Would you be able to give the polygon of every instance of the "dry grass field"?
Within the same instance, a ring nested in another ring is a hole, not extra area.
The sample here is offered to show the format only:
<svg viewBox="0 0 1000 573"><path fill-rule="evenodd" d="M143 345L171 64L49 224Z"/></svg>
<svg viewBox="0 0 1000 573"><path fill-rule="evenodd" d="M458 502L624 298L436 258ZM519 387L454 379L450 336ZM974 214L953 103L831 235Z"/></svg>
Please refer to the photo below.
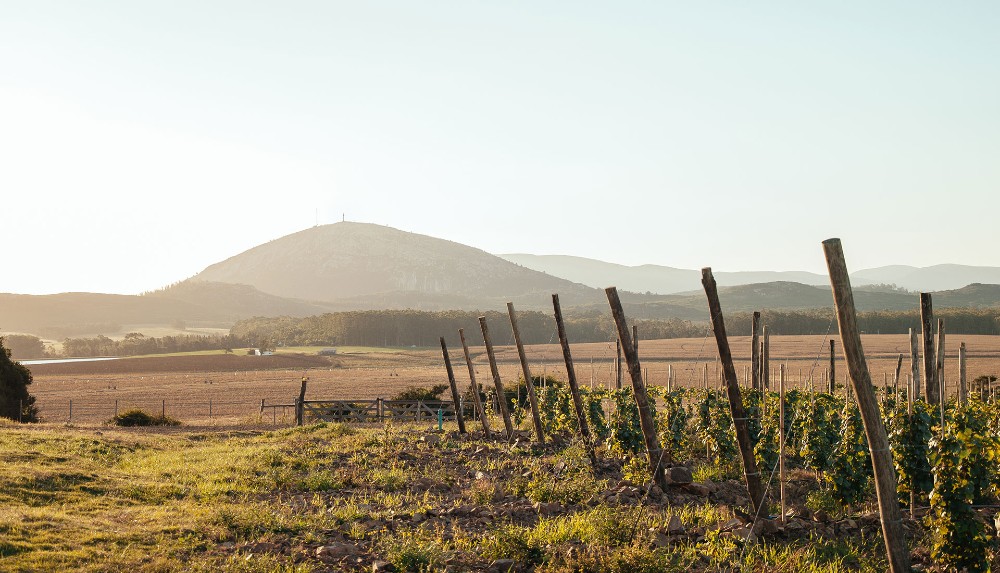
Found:
<svg viewBox="0 0 1000 573"><path fill-rule="evenodd" d="M300 348L301 353L282 353L272 356L206 355L133 358L109 361L36 365L31 367L35 381L32 387L43 421L69 422L72 401L72 423L100 423L112 417L116 410L136 406L157 412L164 408L167 414L188 423L234 424L257 416L262 398L266 404L290 404L298 392L302 376L309 377L307 399L369 399L392 396L408 386L429 386L447 381L439 349L359 349L332 357L321 357ZM714 337L640 341L640 359L649 384L664 385L671 370L677 386L689 387L702 385L707 365L709 383L717 386L719 378ZM774 336L770 339L772 375L777 376L778 364L786 363L787 381L792 387L806 387L811 376L818 387L829 364L829 336ZM970 380L980 375L1000 373L1000 336L951 336L947 338L946 382L951 394L958 381L958 345L965 341L968 351L967 375ZM607 386L614 383L614 343L573 344L577 376L582 385ZM878 386L886 378L891 382L897 355L904 353L903 374L909 371L908 341L906 335L865 335L863 340L872 376ZM565 380L566 374L558 344L527 346L526 351L533 374L547 374ZM502 345L496 348L502 380L516 380L521 375L515 347ZM742 378L749 361L750 347L749 337L730 338L738 375ZM471 348L478 381L482 384L492 382L484 348ZM468 384L468 374L460 346L449 348L457 379L463 390ZM846 365L838 351L836 371L839 381L847 374ZM282 409L266 409L267 419L281 420Z"/></svg>

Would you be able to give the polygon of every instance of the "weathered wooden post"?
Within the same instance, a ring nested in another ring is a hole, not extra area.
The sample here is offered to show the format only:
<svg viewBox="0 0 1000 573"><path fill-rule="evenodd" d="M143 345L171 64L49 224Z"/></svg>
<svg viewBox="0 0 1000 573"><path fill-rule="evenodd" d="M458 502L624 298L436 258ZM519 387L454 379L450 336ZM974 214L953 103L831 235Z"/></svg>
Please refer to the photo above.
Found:
<svg viewBox="0 0 1000 573"><path fill-rule="evenodd" d="M755 390L760 388L759 380L760 374L760 343L759 339L760 329L760 322L761 314L759 310L752 313L751 347L750 382L750 388Z"/></svg>
<svg viewBox="0 0 1000 573"><path fill-rule="evenodd" d="M786 502L785 485L786 481L785 450L786 437L785 432L785 364L779 365L779 472L780 497L781 507L781 522L783 525L786 521Z"/></svg>
<svg viewBox="0 0 1000 573"><path fill-rule="evenodd" d="M921 387L920 378L919 343L916 331L912 328L909 329L910 347L910 356L911 378L910 384L908 387L908 393L912 394L919 393ZM911 395L910 399L911 401L915 398Z"/></svg>
<svg viewBox="0 0 1000 573"><path fill-rule="evenodd" d="M596 456L593 442L587 422L585 409L580 392L570 348L564 325L558 294L552 294L555 321L567 371L567 375L578 423L579 432L592 465L596 465Z"/></svg>
<svg viewBox="0 0 1000 573"><path fill-rule="evenodd" d="M903 354L899 352L897 359L897 363L896 365L893 379L894 393L898 393L899 381L903 359Z"/></svg>
<svg viewBox="0 0 1000 573"><path fill-rule="evenodd" d="M479 386L476 379L475 370L464 334L464 329L459 328L459 333L464 355L468 368L470 379L470 388L474 397L474 402L476 409L479 413L484 433L485 439L490 439L492 434L485 410L482 403Z"/></svg>
<svg viewBox="0 0 1000 573"><path fill-rule="evenodd" d="M901 573L910 571L909 556L905 541L896 489L897 482L887 436L874 394L858 328L851 284L840 240L830 239L823 242L833 293L844 352L869 446L872 462L883 533L891 573Z"/></svg>
<svg viewBox="0 0 1000 573"><path fill-rule="evenodd" d="M637 325L633 324L632 327L632 340L633 344L636 354L638 354L639 346L639 342Z"/></svg>
<svg viewBox="0 0 1000 573"><path fill-rule="evenodd" d="M442 335L440 339L441 348L452 396L456 414L456 419L460 434L467 434L464 418L461 406L461 397L457 385L445 339Z"/></svg>
<svg viewBox="0 0 1000 573"><path fill-rule="evenodd" d="M544 443L545 439L538 406L537 399L530 371L523 346L520 336L513 304L508 301L507 306L515 342L527 388L527 392L530 405L536 440L540 443Z"/></svg>
<svg viewBox="0 0 1000 573"><path fill-rule="evenodd" d="M942 317L938 322L935 369L935 376L938 389L940 419L942 436L944 433L946 398L946 382L944 374L945 350L945 323Z"/></svg>
<svg viewBox="0 0 1000 573"><path fill-rule="evenodd" d="M641 367L634 347L629 340L628 326L617 291L615 287L607 287L606 293L617 328L619 339L622 341L633 389L633 395L639 414L641 430L644 438L651 474L656 484L666 491L668 485L665 474L661 467L663 454L657 434L645 387L641 378Z"/></svg>
<svg viewBox="0 0 1000 573"><path fill-rule="evenodd" d="M301 381L300 392L295 404L296 426L302 426L304 422L304 400L306 392L308 377L303 377Z"/></svg>
<svg viewBox="0 0 1000 573"><path fill-rule="evenodd" d="M934 338L932 327L933 317L931 293L920 293L920 308L923 343L925 397L929 405L937 405L939 397L938 388L936 377Z"/></svg>
<svg viewBox="0 0 1000 573"><path fill-rule="evenodd" d="M622 351L621 347L622 343L620 338L616 338L616 347L615 370L615 388L619 391L622 387Z"/></svg>
<svg viewBox="0 0 1000 573"><path fill-rule="evenodd" d="M769 327L764 324L762 332L761 366L761 378L760 376L761 385L759 389L762 391L768 391L770 387L769 353Z"/></svg>
<svg viewBox="0 0 1000 573"><path fill-rule="evenodd" d="M830 394L834 394L836 389L835 363L835 342L832 338L830 341L829 375L829 390Z"/></svg>
<svg viewBox="0 0 1000 573"><path fill-rule="evenodd" d="M513 429L506 398L503 386L498 369L492 344L487 325L485 315L478 318L482 332L496 392L498 408L504 423L506 434L508 441L513 440Z"/></svg>
<svg viewBox="0 0 1000 573"><path fill-rule="evenodd" d="M935 351L936 355L936 380L938 385L939 395L942 402L946 401L946 381L944 373L945 363L945 322L943 318L938 319L937 342Z"/></svg>
<svg viewBox="0 0 1000 573"><path fill-rule="evenodd" d="M920 384L916 382L917 376L912 374L908 376L907 399L907 408L908 420L912 420L914 399ZM917 494L915 490L915 485L911 481L910 492L910 500L909 511L911 520L915 518L916 504ZM910 328L912 349L916 350L916 338L914 330ZM919 372L919 368L915 359L912 364L915 372Z"/></svg>
<svg viewBox="0 0 1000 573"><path fill-rule="evenodd" d="M967 404L967 390L966 367L966 342L961 342L959 349L959 384L958 397L959 405L963 406Z"/></svg>
<svg viewBox="0 0 1000 573"><path fill-rule="evenodd" d="M702 282L707 296L711 319L726 382L726 388L741 458L749 496L755 513L760 511L764 503L765 490L762 485L754 454L747 423L747 417L738 383L727 336L716 283L710 267L702 268Z"/></svg>

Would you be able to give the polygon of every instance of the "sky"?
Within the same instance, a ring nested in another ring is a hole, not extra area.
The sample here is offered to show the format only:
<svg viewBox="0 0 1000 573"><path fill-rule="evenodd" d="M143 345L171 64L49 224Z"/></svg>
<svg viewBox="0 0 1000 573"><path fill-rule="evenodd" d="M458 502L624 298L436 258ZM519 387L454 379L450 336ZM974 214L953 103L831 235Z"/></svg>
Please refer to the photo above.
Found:
<svg viewBox="0 0 1000 573"><path fill-rule="evenodd" d="M459 242L495 253L567 254L621 263L726 270L826 270L820 241L840 236L851 271L891 264L1000 265L1000 33L1000 2L750 2L200 1L0 1L0 229L4 243L0 292L37 294L76 291L134 294L163 287L254 246L312 226L346 220L375 223Z"/></svg>

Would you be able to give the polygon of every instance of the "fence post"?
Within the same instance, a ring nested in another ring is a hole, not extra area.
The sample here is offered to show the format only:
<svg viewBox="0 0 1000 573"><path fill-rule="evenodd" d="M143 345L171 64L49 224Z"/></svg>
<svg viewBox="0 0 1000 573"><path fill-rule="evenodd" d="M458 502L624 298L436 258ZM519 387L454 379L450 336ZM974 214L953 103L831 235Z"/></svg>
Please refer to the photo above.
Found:
<svg viewBox="0 0 1000 573"><path fill-rule="evenodd" d="M260 415L263 415L264 410L265 406L265 399L263 398L261 398L260 405Z"/></svg>
<svg viewBox="0 0 1000 573"><path fill-rule="evenodd" d="M554 317L567 371L567 375L578 423L578 428L593 467L596 466L596 456L592 439L587 422L584 405L581 397L570 348L564 325L558 294L553 294L552 299L554 311ZM637 342L635 348L637 349Z"/></svg>
<svg viewBox="0 0 1000 573"><path fill-rule="evenodd" d="M468 368L470 379L470 388L473 394L475 407L480 416L485 438L490 440L491 434L489 423L483 406L478 383L476 379L475 370L464 334L464 329L459 328L459 333L464 355Z"/></svg>
<svg viewBox="0 0 1000 573"><path fill-rule="evenodd" d="M851 284L840 240L829 239L823 242L837 314L840 333L847 363L869 446L872 461L883 534L891 572L900 573L909 571L909 557L902 528L897 489L897 482L887 436L874 394L858 328Z"/></svg>
<svg viewBox="0 0 1000 573"><path fill-rule="evenodd" d="M72 423L72 418L73 406L72 399L70 399L69 402L69 408L68 423Z"/></svg>
<svg viewBox="0 0 1000 573"><path fill-rule="evenodd" d="M448 378L455 408L456 418L460 434L467 434L463 413L461 411L461 398L459 393L445 339L442 335L440 339L441 348ZM439 413L439 426L441 422Z"/></svg>
<svg viewBox="0 0 1000 573"><path fill-rule="evenodd" d="M630 336L627 323L617 291L615 287L607 287L606 292L617 329L619 338L625 354L633 389L633 394L639 415L641 430L643 434L651 473L654 481L666 492L667 486L666 475L661 467L664 452L661 448L657 434L645 387L642 382L641 373L641 368L635 348L629 341Z"/></svg>
<svg viewBox="0 0 1000 573"><path fill-rule="evenodd" d="M502 382L500 376L497 365L492 343L488 329L485 316L479 316L479 320L482 332L496 392L496 400L498 405L498 409L501 414L507 434L508 441L513 440L513 429Z"/></svg>
<svg viewBox="0 0 1000 573"><path fill-rule="evenodd" d="M213 417L213 403L211 397L209 400L209 414L210 422L212 421Z"/></svg>
<svg viewBox="0 0 1000 573"><path fill-rule="evenodd" d="M535 391L532 378L519 332L514 308L512 303L508 302L507 307L514 338L526 384L536 438L539 443L544 443L545 439L542 425Z"/></svg>
<svg viewBox="0 0 1000 573"><path fill-rule="evenodd" d="M924 372L925 386L925 397L929 405L937 405L939 397L936 376L934 338L932 327L933 317L931 293L920 293L920 309L923 343Z"/></svg>
<svg viewBox="0 0 1000 573"><path fill-rule="evenodd" d="M726 381L726 388L745 477L747 488L755 513L760 511L764 503L765 492L762 486L750 437L746 413L737 379L727 335L715 280L710 267L704 267L702 271L702 283L707 296L711 320Z"/></svg>
<svg viewBox="0 0 1000 573"><path fill-rule="evenodd" d="M300 393L296 401L295 417L296 426L302 426L304 423L304 400L306 392L308 377L303 377L301 381Z"/></svg>

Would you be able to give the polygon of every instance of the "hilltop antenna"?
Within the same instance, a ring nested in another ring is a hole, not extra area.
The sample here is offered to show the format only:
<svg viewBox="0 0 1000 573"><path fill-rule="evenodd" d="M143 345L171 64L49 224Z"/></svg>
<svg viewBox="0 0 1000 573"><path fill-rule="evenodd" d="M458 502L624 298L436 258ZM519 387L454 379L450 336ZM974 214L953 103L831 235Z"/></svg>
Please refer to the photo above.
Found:
<svg viewBox="0 0 1000 573"><path fill-rule="evenodd" d="M346 222L346 213L342 213L342 222Z"/></svg>

